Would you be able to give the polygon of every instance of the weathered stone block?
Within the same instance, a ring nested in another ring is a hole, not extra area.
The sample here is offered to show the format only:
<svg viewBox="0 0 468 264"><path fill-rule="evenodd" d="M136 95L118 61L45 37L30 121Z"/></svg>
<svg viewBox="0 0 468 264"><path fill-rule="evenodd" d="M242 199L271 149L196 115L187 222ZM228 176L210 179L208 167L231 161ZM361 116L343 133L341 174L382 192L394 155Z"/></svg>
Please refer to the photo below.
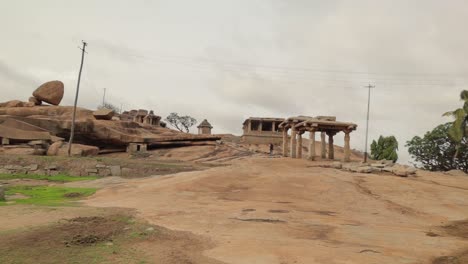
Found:
<svg viewBox="0 0 468 264"><path fill-rule="evenodd" d="M391 167L387 167L387 166L383 168L382 167L382 171L387 172L393 172L393 168Z"/></svg>
<svg viewBox="0 0 468 264"><path fill-rule="evenodd" d="M98 169L86 169L85 171L87 174L92 173L98 173Z"/></svg>
<svg viewBox="0 0 468 264"><path fill-rule="evenodd" d="M396 176L407 177L408 175L408 171L405 169L398 168L398 169L393 170L393 174L398 175Z"/></svg>
<svg viewBox="0 0 468 264"><path fill-rule="evenodd" d="M108 167L104 164L98 164L94 167L99 168L105 168Z"/></svg>
<svg viewBox="0 0 468 264"><path fill-rule="evenodd" d="M362 166L364 167L360 167L356 168L356 172L361 173L370 173L374 170L369 166Z"/></svg>
<svg viewBox="0 0 468 264"><path fill-rule="evenodd" d="M118 165L111 165L113 166L109 166L110 171L112 176L121 176L122 174L121 167Z"/></svg>
<svg viewBox="0 0 468 264"><path fill-rule="evenodd" d="M340 169L342 168L342 163L340 162L333 162L331 166L333 167L331 168Z"/></svg>
<svg viewBox="0 0 468 264"><path fill-rule="evenodd" d="M21 166L17 165L8 165L4 166L4 169L9 170L21 170L25 169Z"/></svg>
<svg viewBox="0 0 468 264"><path fill-rule="evenodd" d="M115 115L115 111L111 109L109 109L103 108L93 112L93 116L97 119L100 120L111 120L114 115Z"/></svg>
<svg viewBox="0 0 468 264"><path fill-rule="evenodd" d="M34 171L38 170L38 164L32 164L28 166L29 170L30 171Z"/></svg>
<svg viewBox="0 0 468 264"><path fill-rule="evenodd" d="M132 174L132 170L128 168L123 168L122 167L121 172L122 175L120 176L131 176Z"/></svg>
<svg viewBox="0 0 468 264"><path fill-rule="evenodd" d="M111 173L110 169L106 168L100 168L98 171L98 175L103 176L110 176L111 174Z"/></svg>

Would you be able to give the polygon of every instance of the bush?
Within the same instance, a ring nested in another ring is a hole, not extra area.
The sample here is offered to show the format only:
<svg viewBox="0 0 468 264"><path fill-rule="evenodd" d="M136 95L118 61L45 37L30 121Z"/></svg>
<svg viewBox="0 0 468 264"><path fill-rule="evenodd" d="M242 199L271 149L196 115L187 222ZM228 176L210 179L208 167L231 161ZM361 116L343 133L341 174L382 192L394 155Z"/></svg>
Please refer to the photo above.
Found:
<svg viewBox="0 0 468 264"><path fill-rule="evenodd" d="M447 171L455 169L461 170L468 173L468 139L464 138L461 143L459 149L459 158L453 159L456 151L457 143L449 137L449 133L452 123L447 123L438 126L431 131L427 131L423 138L417 136L408 141L406 145L411 156L417 162L415 165L427 170L436 171Z"/></svg>

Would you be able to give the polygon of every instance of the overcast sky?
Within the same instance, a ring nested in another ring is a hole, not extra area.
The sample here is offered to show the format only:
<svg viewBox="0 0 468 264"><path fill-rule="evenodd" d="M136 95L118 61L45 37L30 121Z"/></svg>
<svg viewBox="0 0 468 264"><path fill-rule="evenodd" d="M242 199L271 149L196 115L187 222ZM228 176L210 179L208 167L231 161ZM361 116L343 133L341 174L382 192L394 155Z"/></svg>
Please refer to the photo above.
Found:
<svg viewBox="0 0 468 264"><path fill-rule="evenodd" d="M141 108L154 110L156 114L166 117L171 111L190 115L200 120L207 118L214 127L214 133L232 133L240 135L242 121L250 116L286 117L296 115L336 115L338 120L355 122L360 127L351 135L352 147L363 150L364 146L367 90L363 87L369 83L377 86L372 91L370 139L382 135L395 135L399 139L402 162L409 159L403 146L407 140L449 120L441 117L442 113L460 106L459 91L467 89L468 67L468 1L459 0L373 0L323 1L303 0L185 0L149 1L83 0L79 1L47 0L0 0L0 101L15 99L26 100L37 86L46 81L58 79L65 83L65 95L62 105L72 105L79 67L81 39L89 42L83 71L79 107L95 108L102 100L103 88L107 88L107 101L128 110ZM342 134L337 134L336 143L342 144Z"/></svg>

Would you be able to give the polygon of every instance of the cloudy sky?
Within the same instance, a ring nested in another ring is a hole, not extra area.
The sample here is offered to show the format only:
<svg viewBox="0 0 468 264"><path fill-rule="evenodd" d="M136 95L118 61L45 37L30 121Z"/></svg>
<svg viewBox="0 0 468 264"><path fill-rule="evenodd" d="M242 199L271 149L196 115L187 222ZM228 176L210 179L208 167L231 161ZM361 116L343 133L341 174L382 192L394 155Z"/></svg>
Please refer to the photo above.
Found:
<svg viewBox="0 0 468 264"><path fill-rule="evenodd" d="M194 1L184 0L134 0L130 1L104 0L58 1L46 0L0 0L0 90L0 101L15 99L26 100L37 86L46 81L57 79L65 83L65 95L62 105L72 105L81 54L79 48L82 39L89 43L85 59L79 105L94 109L102 100L103 88L107 88L107 101L128 110L140 108L149 109L164 117L173 112L192 115L200 121L206 117L212 124L215 132L240 134L242 121L249 116L284 117L296 115L336 115L339 120L356 122L360 127L352 135L352 146L357 149L364 149L367 90L363 87L370 83L376 86L372 91L370 139L382 135L396 135L401 144L400 155L404 162L409 157L403 146L406 141L448 120L441 117L442 112L459 107L458 93L467 88L468 68L468 35L465 28L468 23L468 2L463 0L341 0L200 0ZM342 143L342 135L338 135L336 141Z"/></svg>

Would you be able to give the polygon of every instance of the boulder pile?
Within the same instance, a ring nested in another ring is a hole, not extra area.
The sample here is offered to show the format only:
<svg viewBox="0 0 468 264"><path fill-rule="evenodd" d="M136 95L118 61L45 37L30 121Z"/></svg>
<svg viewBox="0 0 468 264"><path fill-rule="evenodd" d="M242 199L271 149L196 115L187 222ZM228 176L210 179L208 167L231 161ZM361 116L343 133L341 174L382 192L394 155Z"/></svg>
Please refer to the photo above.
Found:
<svg viewBox="0 0 468 264"><path fill-rule="evenodd" d="M17 100L13 100L2 103L0 103L0 107L31 107L35 106L42 105L42 101L52 105L59 105L64 95L64 84L60 81L56 80L54 81L50 81L45 83L41 85L33 92L33 96L28 99L28 102L24 102Z"/></svg>
<svg viewBox="0 0 468 264"><path fill-rule="evenodd" d="M396 164L392 161L385 160L377 161L373 163L348 163L334 162L327 167L331 167L337 169L359 173L390 173L402 177L407 177L416 174L417 170L416 168L405 165Z"/></svg>

